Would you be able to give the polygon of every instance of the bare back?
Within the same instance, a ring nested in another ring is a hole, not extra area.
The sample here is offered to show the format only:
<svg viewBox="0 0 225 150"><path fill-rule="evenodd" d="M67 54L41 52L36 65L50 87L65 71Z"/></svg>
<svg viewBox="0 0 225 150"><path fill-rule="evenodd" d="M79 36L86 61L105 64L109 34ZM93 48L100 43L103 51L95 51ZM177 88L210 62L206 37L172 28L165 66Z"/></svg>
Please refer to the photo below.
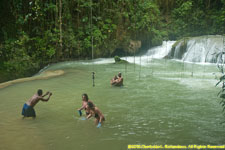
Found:
<svg viewBox="0 0 225 150"><path fill-rule="evenodd" d="M117 81L115 85L118 86L123 86L123 79L124 78L120 77L115 81Z"/></svg>
<svg viewBox="0 0 225 150"><path fill-rule="evenodd" d="M39 101L40 100L42 99L42 96L37 96L39 95L35 94L25 103L28 105L34 107Z"/></svg>
<svg viewBox="0 0 225 150"><path fill-rule="evenodd" d="M88 103L89 102L90 102L94 105L92 106L95 106L93 102L90 100L86 101L82 101L82 108L86 110Z"/></svg>

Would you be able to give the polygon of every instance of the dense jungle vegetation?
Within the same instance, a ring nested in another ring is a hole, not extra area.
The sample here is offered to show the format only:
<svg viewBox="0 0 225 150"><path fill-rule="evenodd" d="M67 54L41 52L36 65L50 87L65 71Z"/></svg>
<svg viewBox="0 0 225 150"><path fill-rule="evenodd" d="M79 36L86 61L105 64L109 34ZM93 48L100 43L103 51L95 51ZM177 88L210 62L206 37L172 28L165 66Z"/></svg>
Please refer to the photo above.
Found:
<svg viewBox="0 0 225 150"><path fill-rule="evenodd" d="M164 40L176 40L183 37L190 36L196 36L212 34L225 34L225 0L69 0L1 0L0 5L0 66L0 82L8 80L32 75L49 63L77 59L88 59L100 57L112 57L117 54L125 55L132 55L137 52L146 50L153 46L159 45ZM130 46L130 41L141 41L141 47L132 49ZM92 49L94 52L92 56Z"/></svg>

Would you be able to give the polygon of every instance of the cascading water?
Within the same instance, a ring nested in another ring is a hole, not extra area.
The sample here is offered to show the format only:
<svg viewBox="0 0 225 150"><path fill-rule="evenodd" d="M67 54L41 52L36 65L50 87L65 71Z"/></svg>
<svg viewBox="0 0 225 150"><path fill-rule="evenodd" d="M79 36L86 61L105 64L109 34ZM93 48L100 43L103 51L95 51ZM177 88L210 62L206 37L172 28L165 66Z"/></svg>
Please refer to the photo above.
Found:
<svg viewBox="0 0 225 150"><path fill-rule="evenodd" d="M223 37L221 36L204 36L200 37L197 37L186 40L177 41L177 45L175 41L163 41L162 45L151 48L143 55L139 58L140 56L135 57L131 56L127 57L122 57L123 60L127 60L130 63L134 63L144 65L144 66L148 64L148 60L151 59L161 59L167 57L174 59L178 59L187 62L195 62L202 63L211 62L209 63L215 62L216 58L214 54L222 51L223 45ZM86 62L83 64L91 64L89 63L100 64L113 63L115 59L111 58L105 58L107 59L100 58L102 59L95 59L94 62ZM184 48L185 42L186 43L185 50Z"/></svg>
<svg viewBox="0 0 225 150"><path fill-rule="evenodd" d="M181 80L180 76L181 68L180 62L171 60L166 61L159 59L166 57L170 51L174 41L168 41L159 46L151 49L144 55L140 57L135 57L135 63L140 65L141 73L133 70L134 57L126 57L129 62L126 67L127 71L124 71L124 64L114 64L113 58L63 62L50 65L44 69L36 77L28 78L14 84L9 83L9 87L0 89L0 116L1 120L0 125L0 149L9 149L26 150L31 148L34 150L47 150L52 149L56 150L67 149L96 150L103 149L112 150L127 149L127 144L176 145L188 145L192 144L201 145L219 145L224 144L225 138L224 126L218 123L224 118L218 105L216 93L217 89L213 87L217 81L213 77L211 73L217 71L214 64L205 66L204 72L206 77L202 78L201 74L203 71L202 65L195 64L195 75L191 77L185 74ZM103 113L106 118L106 120L101 128L96 128L94 117L88 120L84 120L77 114L77 109L81 107L82 100L81 95L86 92L89 97ZM35 120L27 118L22 120L21 111L23 105L40 87L45 91L51 91L53 95L48 103L43 103L39 102L35 108L38 117ZM111 87L110 80L117 72L122 72L124 79L124 87ZM96 72L95 81L95 87L92 86L92 64ZM186 64L186 72L190 71L190 63ZM59 71L57 76L43 76L46 75L53 75ZM154 70L154 75L151 75L151 70ZM147 63L149 59L152 59L151 63Z"/></svg>
<svg viewBox="0 0 225 150"><path fill-rule="evenodd" d="M155 47L148 50L149 51L145 54L149 56L149 55L153 58L157 58L161 59L159 58L164 58L170 51L172 47L175 42L176 41L163 41L163 44L160 46Z"/></svg>
<svg viewBox="0 0 225 150"><path fill-rule="evenodd" d="M141 59L139 57L135 57L135 61L134 61L134 57L123 57L122 59L126 60L131 63L134 63L135 62L136 64L147 65L148 63L149 58L152 59L154 58L159 59L163 58L168 55L168 54L171 50L172 47L175 42L176 41L163 41L163 44L159 46L154 47L150 49L146 52L147 53L143 55L142 54Z"/></svg>
<svg viewBox="0 0 225 150"><path fill-rule="evenodd" d="M223 39L224 37L219 35L215 36L208 35L210 36L204 36L191 38L178 41L174 47L168 55L168 57L172 58L173 59L180 59L183 61L188 62L207 63L216 63L217 58L215 54L222 52L223 46Z"/></svg>
<svg viewBox="0 0 225 150"><path fill-rule="evenodd" d="M169 51L170 52L173 45L176 41L163 41L163 43L162 45L151 48L143 55L141 55L141 60L139 55L134 58L133 56L126 57L122 57L121 59L126 60L130 63L134 63L143 65L147 65L149 59L153 59L154 58L159 59L163 58L168 55ZM114 58L100 58L96 59L92 60L94 61L82 62L81 63L85 65L94 64L106 64L115 63Z"/></svg>

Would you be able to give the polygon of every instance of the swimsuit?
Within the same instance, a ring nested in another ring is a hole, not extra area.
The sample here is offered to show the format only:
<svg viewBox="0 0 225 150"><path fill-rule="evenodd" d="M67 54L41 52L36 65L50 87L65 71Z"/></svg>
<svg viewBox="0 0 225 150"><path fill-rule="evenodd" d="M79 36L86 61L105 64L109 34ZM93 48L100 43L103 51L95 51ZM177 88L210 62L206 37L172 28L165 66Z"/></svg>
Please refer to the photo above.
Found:
<svg viewBox="0 0 225 150"><path fill-rule="evenodd" d="M95 117L95 118L99 118L99 116L96 112Z"/></svg>
<svg viewBox="0 0 225 150"><path fill-rule="evenodd" d="M22 115L25 117L36 117L36 115L35 111L33 107L28 105L25 103L22 110Z"/></svg>
<svg viewBox="0 0 225 150"><path fill-rule="evenodd" d="M99 115L96 113L95 112L95 117L96 119L100 119ZM102 121L105 121L105 117L104 118L103 116Z"/></svg>

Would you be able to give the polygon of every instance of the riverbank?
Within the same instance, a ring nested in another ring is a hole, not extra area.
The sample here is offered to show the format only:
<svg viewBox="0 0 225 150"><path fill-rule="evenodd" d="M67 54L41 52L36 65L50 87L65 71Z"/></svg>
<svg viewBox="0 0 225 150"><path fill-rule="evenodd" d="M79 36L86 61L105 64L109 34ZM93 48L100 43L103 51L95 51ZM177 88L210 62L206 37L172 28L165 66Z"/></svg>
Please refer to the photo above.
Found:
<svg viewBox="0 0 225 150"><path fill-rule="evenodd" d="M48 71L44 72L40 75L31 77L23 78L18 79L2 83L0 83L0 89L3 88L4 88L11 85L22 82L36 80L47 79L53 77L59 76L64 74L64 71L62 70L56 70L54 71Z"/></svg>

